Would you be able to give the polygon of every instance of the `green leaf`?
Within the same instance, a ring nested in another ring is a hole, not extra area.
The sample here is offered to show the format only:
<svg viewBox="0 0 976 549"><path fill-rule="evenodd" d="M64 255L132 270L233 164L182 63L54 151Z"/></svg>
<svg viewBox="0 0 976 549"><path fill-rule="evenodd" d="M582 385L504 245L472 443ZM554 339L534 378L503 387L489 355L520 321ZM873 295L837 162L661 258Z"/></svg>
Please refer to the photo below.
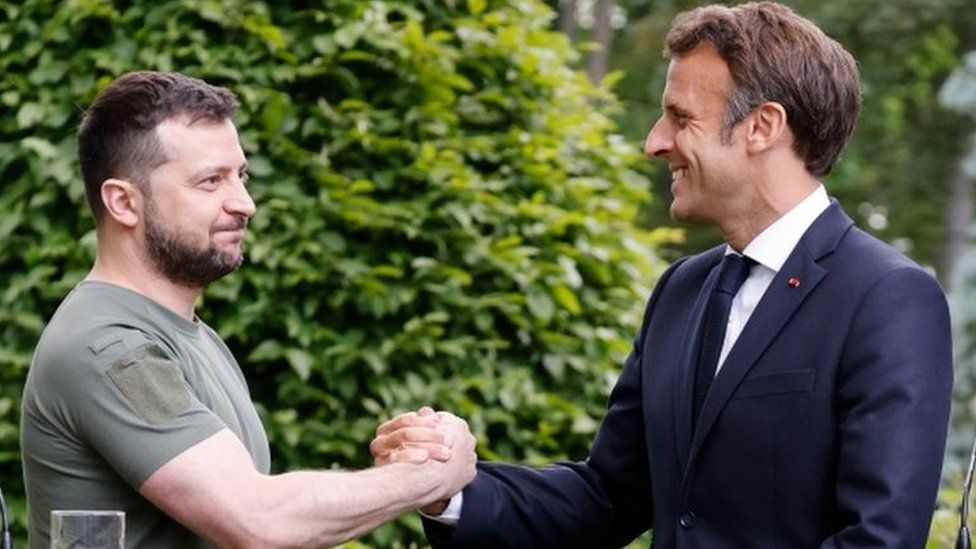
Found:
<svg viewBox="0 0 976 549"><path fill-rule="evenodd" d="M552 292L556 302L565 309L574 314L579 314L583 311L581 305L575 293L568 287L560 284L553 287Z"/></svg>
<svg viewBox="0 0 976 549"><path fill-rule="evenodd" d="M302 381L307 381L311 373L313 362L312 356L307 351L300 349L287 349L284 354L289 364Z"/></svg>
<svg viewBox="0 0 976 549"><path fill-rule="evenodd" d="M43 119L45 111L45 107L38 103L29 102L22 105L20 109L18 110L16 119L18 127L21 129L25 129L37 124Z"/></svg>
<svg viewBox="0 0 976 549"><path fill-rule="evenodd" d="M555 305L548 293L533 287L528 292L526 298L526 303L534 316L546 323L551 320L555 310Z"/></svg>

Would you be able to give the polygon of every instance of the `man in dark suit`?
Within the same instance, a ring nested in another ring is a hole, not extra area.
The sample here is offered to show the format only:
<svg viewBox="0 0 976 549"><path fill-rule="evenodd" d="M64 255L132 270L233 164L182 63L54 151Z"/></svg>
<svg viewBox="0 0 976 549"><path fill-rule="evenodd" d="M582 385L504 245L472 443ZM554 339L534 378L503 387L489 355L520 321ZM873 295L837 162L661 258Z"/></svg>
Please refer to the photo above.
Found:
<svg viewBox="0 0 976 549"><path fill-rule="evenodd" d="M854 226L836 201L830 201L819 179L830 171L854 126L861 98L854 59L812 23L780 5L765 2L734 7L708 6L679 15L668 34L666 52L670 62L661 115L646 139L645 152L666 161L673 178L671 213L678 220L717 225L728 244L676 262L659 280L587 461L538 469L483 463L477 476L438 518L425 521L428 535L437 547L597 547L622 545L651 528L655 547L706 548L923 547L937 491L946 433L952 376L950 330L946 301L937 283L913 262ZM411 423L420 415L397 417L381 427L372 447L378 462L393 460L390 450L420 437ZM430 515L444 511L443 504L426 509Z"/></svg>

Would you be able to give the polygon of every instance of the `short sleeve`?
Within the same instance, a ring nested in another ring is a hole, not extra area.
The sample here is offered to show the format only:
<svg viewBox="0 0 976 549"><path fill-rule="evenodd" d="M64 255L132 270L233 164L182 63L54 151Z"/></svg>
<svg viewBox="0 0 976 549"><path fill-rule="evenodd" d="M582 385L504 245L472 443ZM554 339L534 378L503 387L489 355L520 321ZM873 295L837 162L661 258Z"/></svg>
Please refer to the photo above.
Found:
<svg viewBox="0 0 976 549"><path fill-rule="evenodd" d="M172 458L224 428L224 423L200 401L184 376L178 360L147 335L136 330L117 330L88 344L86 357L63 357L44 377L45 394L58 405L71 433L94 450L135 490L155 471Z"/></svg>

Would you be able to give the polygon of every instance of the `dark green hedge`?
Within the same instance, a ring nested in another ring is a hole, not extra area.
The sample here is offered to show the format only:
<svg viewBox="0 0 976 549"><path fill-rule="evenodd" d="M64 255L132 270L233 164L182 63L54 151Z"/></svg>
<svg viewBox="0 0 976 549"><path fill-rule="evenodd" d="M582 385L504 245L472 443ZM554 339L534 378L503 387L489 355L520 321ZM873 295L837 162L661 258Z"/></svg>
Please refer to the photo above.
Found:
<svg viewBox="0 0 976 549"><path fill-rule="evenodd" d="M479 438L481 456L536 464L584 454L659 266L651 248L664 237L636 229L632 220L646 197L639 146L613 135L614 96L569 67L576 57L562 36L548 30L551 12L538 0L292 1L144 0L0 1L0 431L0 476L23 532L24 506L17 442L18 401L33 347L46 320L66 292L89 268L94 237L75 160L74 132L82 110L108 81L126 71L143 68L181 71L233 89L244 104L237 121L252 167L252 191L259 206L248 241L248 263L208 291L199 314L219 330L240 360L271 437L276 470L367 465L367 445L378 422L395 412L429 403L466 417ZM417 517L408 517L365 540L389 548L419 539Z"/></svg>

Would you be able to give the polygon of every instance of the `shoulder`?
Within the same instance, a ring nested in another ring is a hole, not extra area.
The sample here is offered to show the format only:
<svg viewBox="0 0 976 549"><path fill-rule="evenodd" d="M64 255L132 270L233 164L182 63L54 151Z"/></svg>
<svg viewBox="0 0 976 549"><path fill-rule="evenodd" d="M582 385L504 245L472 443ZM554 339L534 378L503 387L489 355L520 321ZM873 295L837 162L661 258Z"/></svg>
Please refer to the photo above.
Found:
<svg viewBox="0 0 976 549"><path fill-rule="evenodd" d="M715 266L720 263L725 253L726 244L722 244L697 254L685 256L674 262L661 277L657 286L662 289L666 286L670 289L677 287L683 288L687 286L698 289Z"/></svg>
<svg viewBox="0 0 976 549"><path fill-rule="evenodd" d="M899 286L922 287L942 293L938 283L932 274L907 256L873 236L856 227L852 227L843 238L834 254L824 259L824 265L843 276L847 284L854 287L872 288L891 285Z"/></svg>
<svg viewBox="0 0 976 549"><path fill-rule="evenodd" d="M724 253L725 245L720 245L701 253L682 257L670 265L658 280L648 301L643 316L643 325L648 327L651 316L662 307L680 307L691 297L697 295L711 270L720 262Z"/></svg>
<svg viewBox="0 0 976 549"><path fill-rule="evenodd" d="M914 276L924 275L935 281L933 277L912 260L888 244L860 229L845 212L838 202L834 201L829 208L820 215L803 236L793 254L803 254L833 273L843 274L847 285L852 285L861 281L870 283L897 271L909 271Z"/></svg>
<svg viewBox="0 0 976 549"><path fill-rule="evenodd" d="M54 380L60 379L75 380L89 373L98 373L119 358L135 349L149 345L159 346L159 339L137 313L126 307L124 299L116 300L111 291L80 285L67 296L44 329L35 351L31 366L31 376L43 375Z"/></svg>
<svg viewBox="0 0 976 549"><path fill-rule="evenodd" d="M903 336L896 338L902 341L912 341L908 334L919 334L930 328L937 328L940 335L949 333L949 313L944 291L931 273L897 250L855 226L851 226L837 242L837 246L829 253L815 260L825 271L825 277L817 288L820 298L817 303L836 312L845 311L854 326L865 326L884 331L896 331L901 326Z"/></svg>

